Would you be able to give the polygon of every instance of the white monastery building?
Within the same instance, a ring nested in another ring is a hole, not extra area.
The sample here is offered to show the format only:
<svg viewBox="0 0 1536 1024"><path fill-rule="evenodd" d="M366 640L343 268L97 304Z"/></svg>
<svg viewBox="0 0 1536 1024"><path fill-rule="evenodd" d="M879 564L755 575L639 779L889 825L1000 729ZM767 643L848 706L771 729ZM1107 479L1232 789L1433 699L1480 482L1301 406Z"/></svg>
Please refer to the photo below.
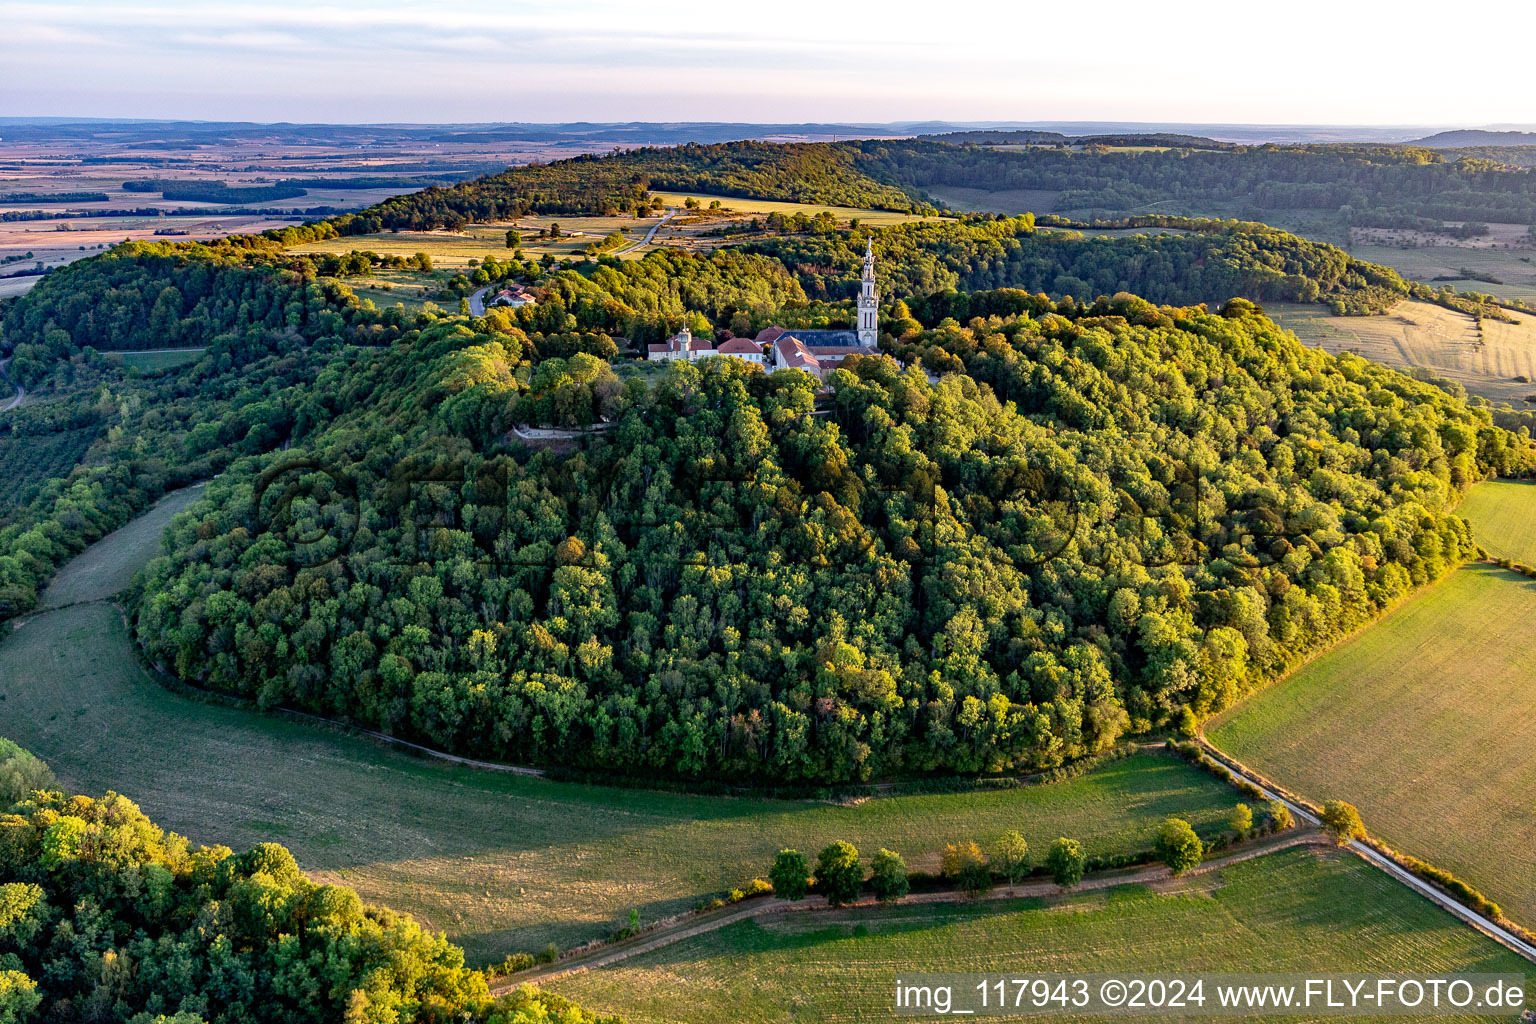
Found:
<svg viewBox="0 0 1536 1024"><path fill-rule="evenodd" d="M729 355L773 369L795 368L804 370L822 381L849 354L874 354L878 343L878 296L875 285L875 262L871 245L867 244L863 268L856 329L789 329L775 326L764 328L754 339L730 338L717 348L705 340L694 338L687 327L662 343L648 345L648 360L660 362L682 359L693 361L718 355Z"/></svg>

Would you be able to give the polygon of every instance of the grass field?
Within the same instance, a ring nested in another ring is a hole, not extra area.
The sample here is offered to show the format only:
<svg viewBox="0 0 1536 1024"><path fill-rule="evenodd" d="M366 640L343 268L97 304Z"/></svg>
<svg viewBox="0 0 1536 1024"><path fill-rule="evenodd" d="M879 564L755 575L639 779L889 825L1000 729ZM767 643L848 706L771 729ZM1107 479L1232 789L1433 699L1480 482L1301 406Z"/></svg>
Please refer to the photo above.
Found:
<svg viewBox="0 0 1536 1024"><path fill-rule="evenodd" d="M1536 251L1529 247L1495 249L1482 245L1438 245L1410 248L1384 245L1358 244L1350 247L1350 253L1356 258L1393 267L1406 277L1438 287L1440 283L1449 283L1458 290L1490 293L1504 298L1536 301ZM1458 275L1465 269L1493 276L1499 284L1461 278L1445 282L1434 282L1435 277Z"/></svg>
<svg viewBox="0 0 1536 1024"><path fill-rule="evenodd" d="M494 225L470 225L457 234L444 231L406 231L350 236L300 244L292 247L295 252L344 252L359 250L404 256L425 252L432 257L435 265L455 270L463 269L471 258L478 261L492 255L501 260L509 258L512 251L505 247L505 233L513 223ZM625 246L641 240L658 218L547 216L530 215L517 219L516 226L524 236L521 248L525 257L539 258L548 253L558 259L580 259L586 247L619 230L628 240ZM559 224L563 236L556 239L541 239L536 236L554 223ZM642 257L648 248L630 254L630 258ZM347 282L356 289L354 280Z"/></svg>
<svg viewBox="0 0 1536 1024"><path fill-rule="evenodd" d="M205 350L204 348L188 348L184 349L145 351L125 351L121 353L125 366L147 373L154 373L195 362Z"/></svg>
<svg viewBox="0 0 1536 1024"><path fill-rule="evenodd" d="M788 216L800 213L813 216L827 211L840 221L859 219L861 224L878 227L904 223L915 220L930 220L938 218L915 216L900 212L807 203L788 202L717 195L695 192L678 192L656 191L655 195L661 197L668 207L682 208L687 198L696 198L704 208L717 200L723 210L746 214L768 215L776 212Z"/></svg>
<svg viewBox="0 0 1536 1024"><path fill-rule="evenodd" d="M0 299L15 297L26 293L40 281L41 277L36 275L20 276L13 275L0 278Z"/></svg>
<svg viewBox="0 0 1536 1024"><path fill-rule="evenodd" d="M1530 973L1534 968L1352 856L1301 848L1270 855L1154 892L1141 885L1070 897L1045 905L1034 899L988 906L898 906L887 910L798 914L740 923L605 968L549 982L544 986L600 1012L618 1013L634 1024L657 1022L805 1022L885 1019L891 1015L893 980L904 972L1377 972L1393 974L1451 972Z"/></svg>
<svg viewBox="0 0 1536 1024"><path fill-rule="evenodd" d="M1481 564L1468 566L1410 600L1374 625L1214 720L1207 729L1212 743L1312 800L1345 799L1358 806L1368 828L1387 842L1461 876L1497 902L1519 923L1536 924L1536 737L1536 690L1529 667L1536 662L1536 584L1516 574Z"/></svg>
<svg viewBox="0 0 1536 1024"><path fill-rule="evenodd" d="M1384 315L1364 317L1335 317L1321 306L1284 303L1266 303L1265 310L1277 323L1295 332L1302 341L1335 354L1346 351L1398 368L1421 367L1461 384L1471 393L1525 409L1525 397L1536 393L1536 335L1536 317L1516 313L1514 325L1484 319L1481 336L1472 317L1428 303L1405 300ZM1527 376L1527 382L1515 381L1516 376Z"/></svg>
<svg viewBox="0 0 1536 1024"><path fill-rule="evenodd" d="M0 735L7 735L47 760L67 784L87 793L114 788L137 800L157 822L195 839L240 848L271 838L288 844L308 872L356 886L366 898L416 915L486 960L555 941L567 946L608 932L636 908L647 921L692 907L698 897L760 875L782 845L814 850L837 838L872 850L883 845L902 851L914 867L934 867L943 844L966 837L986 842L1015 827L1041 848L1060 833L1080 838L1090 853L1123 852L1148 847L1154 825L1170 813L1185 816L1204 829L1218 830L1238 794L1177 760L1138 754L1067 782L1007 791L879 798L857 804L708 797L565 783L479 771L416 757L313 725L177 696L150 679L136 662L117 609L98 600L124 587L136 567L158 550L160 529L186 498L183 494L100 543L65 568L44 595L44 605L69 607L35 616L0 642Z"/></svg>
<svg viewBox="0 0 1536 1024"><path fill-rule="evenodd" d="M1480 483L1469 492L1457 512L1472 524L1475 539L1495 558L1507 558L1530 565L1536 564L1536 482L1521 480L1498 480Z"/></svg>

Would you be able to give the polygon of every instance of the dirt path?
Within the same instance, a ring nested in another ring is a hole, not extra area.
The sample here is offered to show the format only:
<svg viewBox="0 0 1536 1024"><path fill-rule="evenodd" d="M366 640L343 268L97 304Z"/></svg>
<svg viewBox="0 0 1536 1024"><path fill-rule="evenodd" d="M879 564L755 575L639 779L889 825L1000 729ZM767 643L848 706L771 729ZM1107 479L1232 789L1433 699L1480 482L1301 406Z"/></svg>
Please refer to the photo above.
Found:
<svg viewBox="0 0 1536 1024"><path fill-rule="evenodd" d="M871 897L834 909L815 896L803 901L789 901L770 897L708 916L694 918L620 944L600 948L545 967L524 972L492 988L492 994L509 991L522 984L545 982L603 967L746 920L788 913L809 913L880 908L880 904ZM1176 879L1163 864L1098 873L1084 880L1072 892L1096 891L1129 884L1177 885L1180 880L1218 870L1254 858L1303 845L1334 846L1325 833L1315 828L1298 829L1257 840L1230 854L1207 861ZM1013 887L999 884L976 898L957 891L916 893L901 899L900 904L961 904L987 901L1061 896L1061 889L1051 881L1035 880Z"/></svg>

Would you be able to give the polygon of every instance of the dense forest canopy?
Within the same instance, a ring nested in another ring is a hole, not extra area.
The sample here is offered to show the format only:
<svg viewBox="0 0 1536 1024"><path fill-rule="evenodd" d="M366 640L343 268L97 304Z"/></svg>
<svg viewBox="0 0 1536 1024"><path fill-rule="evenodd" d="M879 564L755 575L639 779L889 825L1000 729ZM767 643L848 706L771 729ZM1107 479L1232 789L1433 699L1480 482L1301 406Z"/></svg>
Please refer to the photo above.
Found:
<svg viewBox="0 0 1536 1024"><path fill-rule="evenodd" d="M923 139L780 145L750 142L643 149L516 168L477 180L390 199L372 209L327 222L340 234L456 226L538 213L599 214L633 213L653 206L647 190L671 190L913 212L932 209L925 190L935 186L1055 192L1057 209L1127 214L1173 200L1195 214L1258 218L1265 211L1324 211L1352 224L1394 227L1437 226L1446 220L1536 224L1536 178L1520 159L1503 160L1498 153L1446 153L1421 147L1329 144L1224 146L1178 136L1134 140L1151 149L1107 149L1096 140L1079 148L1057 148L1042 139L1022 151Z"/></svg>
<svg viewBox="0 0 1536 1024"><path fill-rule="evenodd" d="M1259 224L1166 219L1178 229L1123 235L1037 230L1033 216L1009 218L969 218L961 221L915 222L884 229L876 234L877 271L883 293L911 298L948 290L962 291L1015 288L1086 300L1127 290L1162 304L1219 303L1235 295L1260 300L1326 301L1342 312L1379 312L1414 290L1395 270L1352 258L1346 251ZM772 255L797 272L808 295L819 298L846 298L857 294L860 240L855 233L786 236L748 242L748 250Z"/></svg>
<svg viewBox="0 0 1536 1024"><path fill-rule="evenodd" d="M196 685L353 719L479 756L617 771L827 781L938 771L991 771L1052 765L1162 723L1181 706L1209 714L1470 554L1472 541L1451 509L1471 481L1531 467L1530 445L1435 388L1378 366L1305 348L1243 301L1218 314L1123 297L1089 307L1024 296L1025 311L925 329L912 319L892 349L952 374L936 384L884 357L869 357L833 374L830 406L820 415L810 377L725 361L671 365L658 383L613 395L608 436L575 456L500 449L496 438L523 393L517 351L500 336L445 322L407 338L347 383L352 405L300 449L237 466L173 529L172 554L152 565L136 615L136 636L150 654Z"/></svg>
<svg viewBox="0 0 1536 1024"><path fill-rule="evenodd" d="M670 148L648 147L601 156L583 156L551 163L522 166L469 182L391 198L359 214L339 217L331 223L340 234L360 234L392 229L456 228L470 222L493 222L535 213L586 215L640 214L655 206L648 190L698 191L712 194L914 212L933 210L895 185L874 180L857 168L857 151L823 144L778 144L741 142L710 145L691 144Z"/></svg>

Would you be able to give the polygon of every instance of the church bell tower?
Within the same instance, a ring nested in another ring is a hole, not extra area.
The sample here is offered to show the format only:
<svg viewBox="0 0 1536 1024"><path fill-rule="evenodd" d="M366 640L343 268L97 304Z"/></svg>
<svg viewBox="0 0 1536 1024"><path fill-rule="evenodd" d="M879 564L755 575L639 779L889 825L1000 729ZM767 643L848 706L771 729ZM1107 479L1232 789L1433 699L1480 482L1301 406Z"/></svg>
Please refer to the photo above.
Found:
<svg viewBox="0 0 1536 1024"><path fill-rule="evenodd" d="M858 301L858 317L857 336L861 347L876 348L878 341L878 298L875 288L875 264L872 249L872 241L868 241L863 264L861 291Z"/></svg>

